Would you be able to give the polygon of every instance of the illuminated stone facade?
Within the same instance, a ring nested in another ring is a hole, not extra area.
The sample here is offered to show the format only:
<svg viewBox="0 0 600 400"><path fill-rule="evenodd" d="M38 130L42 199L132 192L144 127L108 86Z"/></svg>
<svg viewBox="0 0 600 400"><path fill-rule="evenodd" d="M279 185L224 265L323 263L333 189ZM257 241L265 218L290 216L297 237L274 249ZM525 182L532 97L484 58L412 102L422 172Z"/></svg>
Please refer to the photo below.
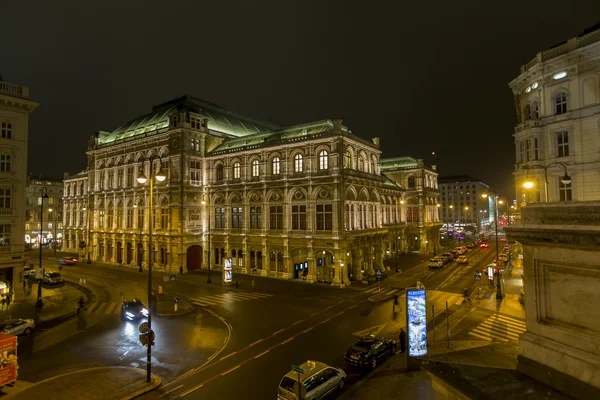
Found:
<svg viewBox="0 0 600 400"><path fill-rule="evenodd" d="M88 171L65 179L65 246L76 251L83 242L89 250L91 259L146 267L148 261L149 187L138 183L136 178L143 165L146 176L150 175L148 159L159 155L168 180L154 185L154 209L153 250L155 267L176 272L182 265L186 270L221 269L225 260L232 259L234 273L251 273L251 269L264 276L341 284L373 273L381 267L386 253L395 251L390 236L391 227L406 237L409 228L422 229L419 224L407 226L404 196L414 191L402 188L402 179L396 183L381 173L379 139L367 141L353 134L338 120L327 120L294 126L282 127L244 117L193 97L186 96L154 107L152 112L110 132L98 132L90 141L88 152ZM432 185L432 198L424 197L420 219L425 225L437 219L435 190ZM436 172L414 160L414 174L427 171L427 182L436 182ZM409 251L404 239L398 246L399 251ZM87 241L88 211L91 241ZM426 246L416 246L414 250L426 252Z"/></svg>

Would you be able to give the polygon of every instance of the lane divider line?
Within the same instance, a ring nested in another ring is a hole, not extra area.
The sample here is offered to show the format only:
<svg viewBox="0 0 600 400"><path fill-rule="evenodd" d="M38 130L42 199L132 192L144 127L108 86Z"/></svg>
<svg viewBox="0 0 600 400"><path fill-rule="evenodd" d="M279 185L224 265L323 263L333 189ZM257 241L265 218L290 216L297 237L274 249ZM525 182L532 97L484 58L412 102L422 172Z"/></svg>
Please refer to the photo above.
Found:
<svg viewBox="0 0 600 400"><path fill-rule="evenodd" d="M271 351L269 350L266 351L254 357L255 359L261 357L261 356L266 354Z"/></svg>
<svg viewBox="0 0 600 400"><path fill-rule="evenodd" d="M239 368L241 366L239 365L238 365L234 367L221 374L221 376L224 376L233 371Z"/></svg>
<svg viewBox="0 0 600 400"><path fill-rule="evenodd" d="M232 356L236 354L237 354L237 352L233 352L219 359L222 360L223 360Z"/></svg>

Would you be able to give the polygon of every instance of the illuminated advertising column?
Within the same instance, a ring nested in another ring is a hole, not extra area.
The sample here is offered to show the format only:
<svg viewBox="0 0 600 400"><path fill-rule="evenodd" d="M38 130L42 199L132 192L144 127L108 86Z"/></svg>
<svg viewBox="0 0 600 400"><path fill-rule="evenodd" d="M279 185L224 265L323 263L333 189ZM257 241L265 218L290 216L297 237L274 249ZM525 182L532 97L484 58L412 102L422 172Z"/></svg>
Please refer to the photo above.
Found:
<svg viewBox="0 0 600 400"><path fill-rule="evenodd" d="M232 258L227 258L224 263L223 274L223 284L226 285L230 285L232 281Z"/></svg>
<svg viewBox="0 0 600 400"><path fill-rule="evenodd" d="M427 340L426 289L407 289L406 294L407 308L407 324L408 346L408 356L415 357L427 355Z"/></svg>

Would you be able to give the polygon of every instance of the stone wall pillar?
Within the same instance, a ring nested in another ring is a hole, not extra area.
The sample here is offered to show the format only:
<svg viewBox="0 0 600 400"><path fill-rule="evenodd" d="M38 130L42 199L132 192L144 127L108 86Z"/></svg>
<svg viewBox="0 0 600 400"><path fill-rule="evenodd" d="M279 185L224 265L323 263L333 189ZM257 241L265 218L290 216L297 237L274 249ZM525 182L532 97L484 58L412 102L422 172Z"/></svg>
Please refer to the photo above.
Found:
<svg viewBox="0 0 600 400"><path fill-rule="evenodd" d="M600 398L600 289L600 216L600 201L587 202L547 203L531 203L521 209L521 224L504 228L509 238L523 244L524 301L527 331L521 335L519 342L518 370L575 398Z"/></svg>

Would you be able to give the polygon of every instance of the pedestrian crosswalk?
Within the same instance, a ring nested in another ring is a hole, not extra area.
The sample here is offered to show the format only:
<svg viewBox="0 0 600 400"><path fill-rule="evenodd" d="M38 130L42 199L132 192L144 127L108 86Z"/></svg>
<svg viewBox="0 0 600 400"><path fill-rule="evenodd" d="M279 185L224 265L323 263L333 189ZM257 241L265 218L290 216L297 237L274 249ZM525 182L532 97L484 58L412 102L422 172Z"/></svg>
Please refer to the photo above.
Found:
<svg viewBox="0 0 600 400"><path fill-rule="evenodd" d="M489 317L477 326L476 328L469 332L469 334L480 339L484 340L513 341L518 341L520 335L526 331L526 325L524 321L519 319L499 314L496 314Z"/></svg>
<svg viewBox="0 0 600 400"><path fill-rule="evenodd" d="M84 311L84 314L102 314L104 315L119 314L121 308L120 303L114 302L98 302L92 304L88 309Z"/></svg>
<svg viewBox="0 0 600 400"><path fill-rule="evenodd" d="M374 294L384 294L391 295L396 294L400 292L400 289L388 288L381 288L376 287L369 289L365 290L365 293Z"/></svg>
<svg viewBox="0 0 600 400"><path fill-rule="evenodd" d="M228 292L223 294L210 296L206 296L194 298L189 298L188 301L193 304L203 306L212 306L216 305L242 301L246 301L266 298L273 297L273 295L263 293L253 292L236 291L234 292Z"/></svg>

